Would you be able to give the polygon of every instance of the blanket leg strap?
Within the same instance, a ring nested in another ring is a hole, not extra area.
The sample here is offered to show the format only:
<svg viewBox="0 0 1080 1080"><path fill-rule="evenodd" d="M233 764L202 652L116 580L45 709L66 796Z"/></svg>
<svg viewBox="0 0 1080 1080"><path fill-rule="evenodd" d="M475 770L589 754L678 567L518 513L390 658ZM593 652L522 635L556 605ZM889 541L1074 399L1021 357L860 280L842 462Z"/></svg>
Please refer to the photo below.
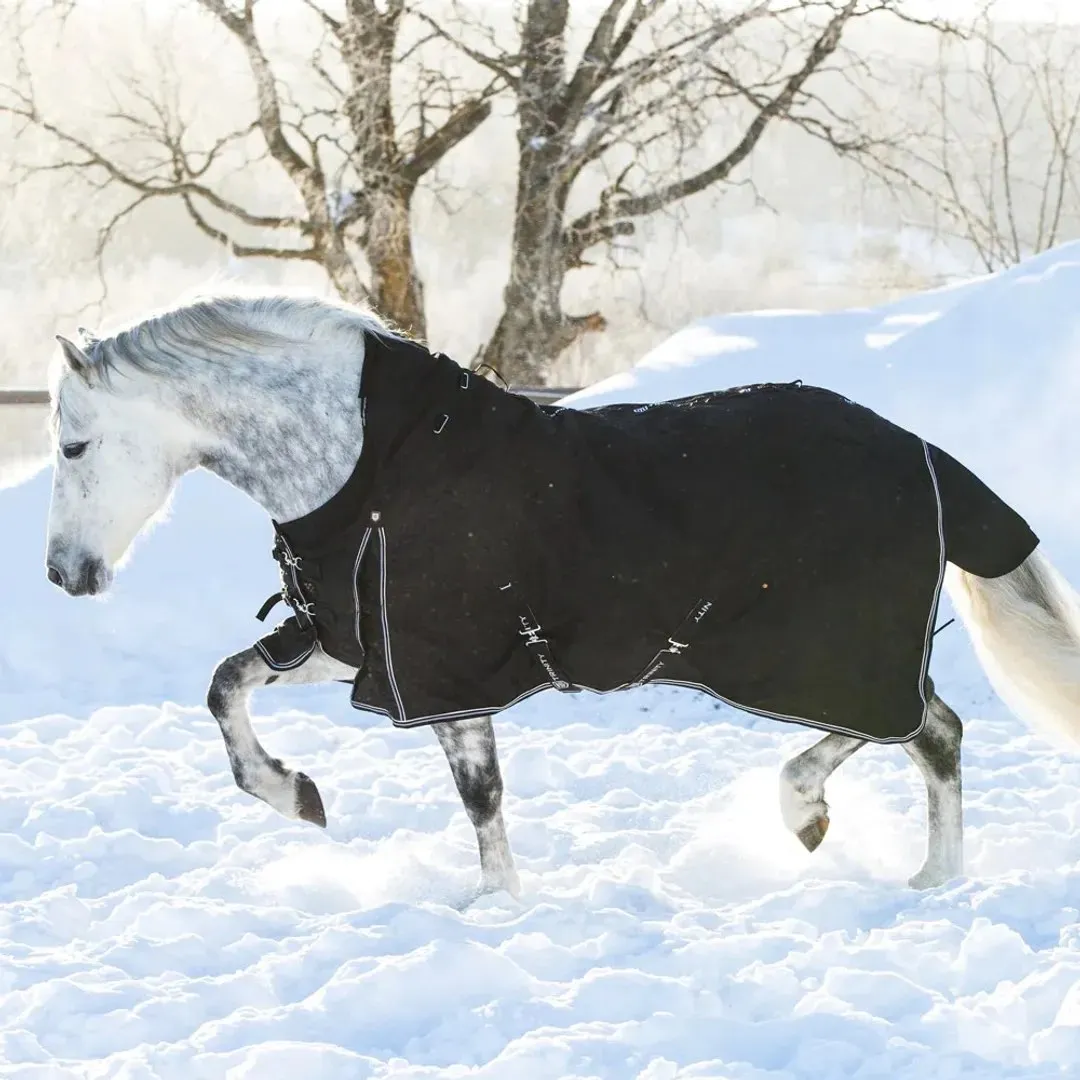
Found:
<svg viewBox="0 0 1080 1080"><path fill-rule="evenodd" d="M512 605L516 625L526 647L543 670L555 689L565 693L573 693L580 692L580 687L575 686L564 673L553 657L548 640L543 633L543 628L529 605L513 595L513 582L498 588Z"/></svg>
<svg viewBox="0 0 1080 1080"><path fill-rule="evenodd" d="M665 666L669 657L678 656L688 649L701 622L712 608L714 602L700 598L668 639L668 644L658 652L630 685L640 685L655 677Z"/></svg>

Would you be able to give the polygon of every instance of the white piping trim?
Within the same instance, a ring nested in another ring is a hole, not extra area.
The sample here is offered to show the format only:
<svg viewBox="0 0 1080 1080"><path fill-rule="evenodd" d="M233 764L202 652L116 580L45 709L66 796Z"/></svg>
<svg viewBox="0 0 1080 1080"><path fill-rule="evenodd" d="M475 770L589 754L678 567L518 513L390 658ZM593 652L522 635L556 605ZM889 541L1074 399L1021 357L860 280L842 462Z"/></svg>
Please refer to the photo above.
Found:
<svg viewBox="0 0 1080 1080"><path fill-rule="evenodd" d="M309 659L314 651L317 644L317 639L306 652L303 653L299 658L288 664L280 664L272 660L261 639L254 644L256 649L262 657L264 661L272 670L279 671L284 671L291 670L300 666Z"/></svg>
<svg viewBox="0 0 1080 1080"><path fill-rule="evenodd" d="M606 695L645 686L662 685L681 687L701 692L737 710L758 716L849 736L867 742L883 745L906 742L918 735L925 725L926 707L920 725L912 734L894 738L877 738L837 725L831 725L801 717L762 710L742 704L718 693L711 688L697 682L669 679L652 679L642 684L624 684L605 691L575 683L580 688L598 694ZM508 709L539 692L554 689L550 683L544 683L525 692L504 705L472 709L413 718L405 722L398 721L389 711L352 702L354 708L387 716L396 727L404 728L445 721L482 716L492 716Z"/></svg>
<svg viewBox="0 0 1080 1080"><path fill-rule="evenodd" d="M555 689L550 682L545 682L524 692L505 704L498 706L468 709L413 718L403 722L399 721L387 710L372 706L351 702L352 706L361 711L370 711L384 715L391 719L396 727L410 727L444 721L482 716L490 716L506 710L541 691L551 689ZM602 691L575 683L580 688L598 694L612 693L624 688L618 687L609 691Z"/></svg>
<svg viewBox="0 0 1080 1080"><path fill-rule="evenodd" d="M362 651L364 647L361 635L361 608L358 591L358 582L361 563L369 542L372 530L368 528L365 532L360 544L354 565L353 578L353 589L355 620L355 637Z"/></svg>
<svg viewBox="0 0 1080 1080"><path fill-rule="evenodd" d="M925 725L926 709L924 704L923 716L917 729L911 734L894 738L875 738L839 725L833 725L796 716L772 712L744 705L722 695L702 684L687 681L655 679L643 685L656 684L680 686L700 691L736 709L755 715L849 736L863 741L882 745L907 742L918 735Z"/></svg>
<svg viewBox="0 0 1080 1080"><path fill-rule="evenodd" d="M920 669L919 692L924 705L922 721L914 735L920 734L925 726L929 713L929 704L925 693L936 618L947 565L943 510L943 506L939 483L928 444L925 439L921 439L927 466L933 487L936 503L939 550L939 567L938 576L928 617L922 664Z"/></svg>
<svg viewBox="0 0 1080 1080"><path fill-rule="evenodd" d="M383 642L386 666L389 681L399 713L403 721L407 716L393 668L392 652L388 619L387 588L387 546L384 528L380 526L377 531L380 548L380 612L383 631Z"/></svg>

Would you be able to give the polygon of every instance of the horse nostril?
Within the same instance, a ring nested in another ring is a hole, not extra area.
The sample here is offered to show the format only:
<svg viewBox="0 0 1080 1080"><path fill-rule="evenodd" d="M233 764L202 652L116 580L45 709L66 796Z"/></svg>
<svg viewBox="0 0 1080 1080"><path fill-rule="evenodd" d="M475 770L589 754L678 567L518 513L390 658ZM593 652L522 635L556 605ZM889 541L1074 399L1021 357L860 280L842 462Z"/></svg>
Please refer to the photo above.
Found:
<svg viewBox="0 0 1080 1080"><path fill-rule="evenodd" d="M47 579L54 585L62 588L64 585L64 579L62 573L55 566L49 565L47 568Z"/></svg>

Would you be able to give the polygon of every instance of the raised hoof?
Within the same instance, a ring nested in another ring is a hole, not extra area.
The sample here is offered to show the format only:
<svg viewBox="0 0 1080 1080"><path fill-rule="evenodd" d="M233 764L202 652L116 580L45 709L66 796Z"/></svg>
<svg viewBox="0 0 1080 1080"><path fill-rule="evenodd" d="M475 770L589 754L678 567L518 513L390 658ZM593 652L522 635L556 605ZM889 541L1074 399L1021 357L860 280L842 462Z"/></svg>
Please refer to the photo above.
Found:
<svg viewBox="0 0 1080 1080"><path fill-rule="evenodd" d="M327 821L322 799L315 783L305 773L296 773L296 816L301 820L307 821L325 829Z"/></svg>
<svg viewBox="0 0 1080 1080"><path fill-rule="evenodd" d="M796 832L796 836L809 852L814 852L820 845L828 831L829 819L823 815L812 821Z"/></svg>

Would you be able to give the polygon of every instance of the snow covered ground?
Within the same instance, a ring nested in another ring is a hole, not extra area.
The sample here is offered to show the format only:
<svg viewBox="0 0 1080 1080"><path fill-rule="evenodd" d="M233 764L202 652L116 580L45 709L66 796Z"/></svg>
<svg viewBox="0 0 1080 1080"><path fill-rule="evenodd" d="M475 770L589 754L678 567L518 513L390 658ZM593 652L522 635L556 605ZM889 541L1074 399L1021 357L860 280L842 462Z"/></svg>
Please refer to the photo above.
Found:
<svg viewBox="0 0 1080 1080"><path fill-rule="evenodd" d="M106 1080L361 1080L366 1077L617 1078L631 1080L892 1080L1080 1076L1080 758L1025 732L993 697L957 627L940 636L933 671L944 697L969 720L964 748L969 877L924 894L903 884L920 863L925 832L922 786L899 749L866 748L831 780L832 829L812 857L782 829L775 792L779 764L816 738L812 732L735 713L688 692L659 687L609 698L537 696L498 722L511 841L521 865L524 895L467 902L478 871L473 836L434 738L352 712L343 687L266 691L255 702L266 747L316 778L327 802L329 831L287 822L234 788L215 724L200 704L213 661L257 636L252 613L276 584L268 524L249 502L204 475L185 480L169 520L142 542L108 601L71 601L46 584L41 563L49 475L45 471L0 493L5 584L0 660L0 1078ZM736 315L685 329L624 376L578 396L583 403L654 398L747 381L800 378L834 387L929 436L971 464L1031 520L1058 564L1080 583L1080 362L1080 245L1063 247L1009 273L871 311Z"/></svg>

